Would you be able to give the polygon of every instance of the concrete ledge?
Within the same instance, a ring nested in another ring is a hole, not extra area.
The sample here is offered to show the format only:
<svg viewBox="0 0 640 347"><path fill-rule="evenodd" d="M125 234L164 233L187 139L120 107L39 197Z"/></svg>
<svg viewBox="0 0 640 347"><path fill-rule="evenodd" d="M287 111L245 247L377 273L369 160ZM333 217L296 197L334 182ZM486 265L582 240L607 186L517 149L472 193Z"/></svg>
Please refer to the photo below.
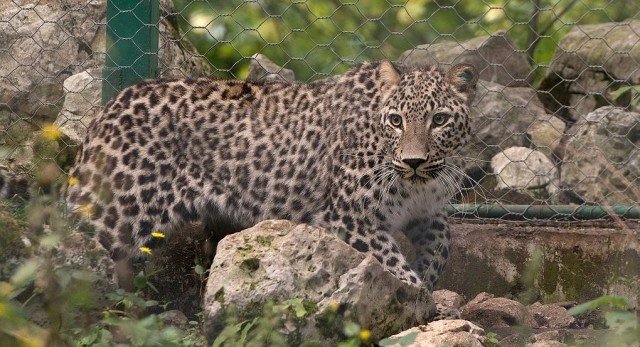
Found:
<svg viewBox="0 0 640 347"><path fill-rule="evenodd" d="M518 222L496 221L475 221L452 219L452 231L453 247L450 260L437 287L448 289L464 295L469 299L484 291L500 296L518 296L526 291L535 298L554 302L567 300L586 301L604 294L620 295L627 298L639 308L640 300L640 237L637 232L640 228L638 222L625 221L623 225L614 221L584 222L566 222L534 221ZM531 280L522 279L528 273Z"/></svg>

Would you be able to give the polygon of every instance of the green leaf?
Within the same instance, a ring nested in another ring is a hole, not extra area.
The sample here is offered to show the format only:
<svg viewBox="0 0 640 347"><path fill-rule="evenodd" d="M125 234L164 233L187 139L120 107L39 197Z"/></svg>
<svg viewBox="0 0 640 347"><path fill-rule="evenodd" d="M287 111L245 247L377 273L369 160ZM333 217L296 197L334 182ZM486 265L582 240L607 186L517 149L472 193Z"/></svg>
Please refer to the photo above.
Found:
<svg viewBox="0 0 640 347"><path fill-rule="evenodd" d="M252 320L252 321L247 323L243 328L240 335L240 339L239 340L240 344L244 345L246 341L246 339L250 329L253 327L258 320L258 318L257 317Z"/></svg>
<svg viewBox="0 0 640 347"><path fill-rule="evenodd" d="M361 344L360 340L357 338L351 338L347 340L339 343L338 342L337 347L359 347Z"/></svg>
<svg viewBox="0 0 640 347"><path fill-rule="evenodd" d="M614 100L619 98L621 95L634 88L633 86L623 86L615 90L610 91L609 93Z"/></svg>
<svg viewBox="0 0 640 347"><path fill-rule="evenodd" d="M39 266L39 262L35 259L30 259L19 267L15 272L11 278L11 282L14 286L18 287L22 287L27 285L34 281L36 277Z"/></svg>
<svg viewBox="0 0 640 347"><path fill-rule="evenodd" d="M202 276L203 275L205 271L203 267L199 264L194 267L194 269L195 273L200 276Z"/></svg>
<svg viewBox="0 0 640 347"><path fill-rule="evenodd" d="M382 346L389 346L393 345L398 344L402 346L407 346L413 343L415 340L418 334L418 332L413 332L408 334L401 337L394 337L386 338L380 341L379 340L379 345Z"/></svg>
<svg viewBox="0 0 640 347"><path fill-rule="evenodd" d="M293 303L293 307L297 318L301 318L305 317L308 313L304 305L304 301L300 300Z"/></svg>
<svg viewBox="0 0 640 347"><path fill-rule="evenodd" d="M349 337L351 337L358 336L361 328L360 325L354 322L350 321L349 321L345 323L344 330L344 334Z"/></svg>
<svg viewBox="0 0 640 347"><path fill-rule="evenodd" d="M625 309L630 307L628 300L622 297L609 295L605 295L595 299L576 306L568 310L568 313L572 315L577 315L592 311L602 307L618 309Z"/></svg>
<svg viewBox="0 0 640 347"><path fill-rule="evenodd" d="M146 284L148 288L149 288L156 293L159 293L158 289L156 287L153 283L148 281L147 284Z"/></svg>
<svg viewBox="0 0 640 347"><path fill-rule="evenodd" d="M80 341L80 345L84 346L88 346L93 344L98 338L98 331L95 330L90 334L81 338Z"/></svg>
<svg viewBox="0 0 640 347"><path fill-rule="evenodd" d="M491 346L497 346L499 343L498 336L496 333L492 332L488 332L486 336L486 342Z"/></svg>
<svg viewBox="0 0 640 347"><path fill-rule="evenodd" d="M613 311L605 313L605 320L608 327L616 330L619 332L623 332L629 329L638 329L639 322L637 317L635 313L626 311Z"/></svg>
<svg viewBox="0 0 640 347"><path fill-rule="evenodd" d="M238 334L242 328L242 325L248 321L243 321L243 322L229 326L225 327L220 334L216 338L213 343L213 347L219 347L225 345L225 341L226 342Z"/></svg>
<svg viewBox="0 0 640 347"><path fill-rule="evenodd" d="M60 235L56 233L52 233L47 235L46 235L41 238L39 243L42 248L46 249L50 249L56 246L60 243L61 239L61 235Z"/></svg>
<svg viewBox="0 0 640 347"><path fill-rule="evenodd" d="M158 306L158 301L154 300L149 300L145 301L145 306L147 307L151 307Z"/></svg>
<svg viewBox="0 0 640 347"><path fill-rule="evenodd" d="M142 271L141 272L137 274L134 280L134 284L136 289L138 290L142 290L143 289L147 286L148 280L147 278Z"/></svg>

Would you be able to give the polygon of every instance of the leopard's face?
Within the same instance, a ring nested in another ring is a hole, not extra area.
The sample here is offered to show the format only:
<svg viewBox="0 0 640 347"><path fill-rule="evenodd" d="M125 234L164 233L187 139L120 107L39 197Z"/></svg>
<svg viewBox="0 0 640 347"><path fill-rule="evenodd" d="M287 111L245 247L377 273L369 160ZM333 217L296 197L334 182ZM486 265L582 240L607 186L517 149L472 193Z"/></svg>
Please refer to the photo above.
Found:
<svg viewBox="0 0 640 347"><path fill-rule="evenodd" d="M434 68L414 71L400 75L396 87L392 89L381 111L381 122L386 152L393 168L402 178L417 182L425 182L435 178L445 166L445 159L453 155L468 142L471 135L469 113L477 76L476 70L472 66L464 64L455 66L445 73Z"/></svg>

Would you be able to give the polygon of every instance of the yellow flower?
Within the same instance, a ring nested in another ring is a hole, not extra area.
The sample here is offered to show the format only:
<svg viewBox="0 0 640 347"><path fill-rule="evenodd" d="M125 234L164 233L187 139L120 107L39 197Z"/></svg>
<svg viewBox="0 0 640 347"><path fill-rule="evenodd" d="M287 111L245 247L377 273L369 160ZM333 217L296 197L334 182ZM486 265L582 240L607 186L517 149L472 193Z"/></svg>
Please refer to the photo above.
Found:
<svg viewBox="0 0 640 347"><path fill-rule="evenodd" d="M155 238L165 238L165 234L163 232L159 231L154 231L156 232L151 233L151 236Z"/></svg>
<svg viewBox="0 0 640 347"><path fill-rule="evenodd" d="M333 301L329 303L329 309L334 312L337 312L339 308L339 303Z"/></svg>
<svg viewBox="0 0 640 347"><path fill-rule="evenodd" d="M361 341L366 342L370 340L371 336L371 331L367 329L362 329L360 332L359 336Z"/></svg>
<svg viewBox="0 0 640 347"><path fill-rule="evenodd" d="M71 186L75 185L79 183L79 179L75 177L72 176L68 178L68 184Z"/></svg>
<svg viewBox="0 0 640 347"><path fill-rule="evenodd" d="M58 139L62 136L62 132L60 131L59 127L53 124L49 124L44 126L41 130L42 136L49 140L50 140L54 141Z"/></svg>
<svg viewBox="0 0 640 347"><path fill-rule="evenodd" d="M141 252L145 254L151 254L152 252L152 250L148 247L144 247L144 246L139 248L140 252Z"/></svg>

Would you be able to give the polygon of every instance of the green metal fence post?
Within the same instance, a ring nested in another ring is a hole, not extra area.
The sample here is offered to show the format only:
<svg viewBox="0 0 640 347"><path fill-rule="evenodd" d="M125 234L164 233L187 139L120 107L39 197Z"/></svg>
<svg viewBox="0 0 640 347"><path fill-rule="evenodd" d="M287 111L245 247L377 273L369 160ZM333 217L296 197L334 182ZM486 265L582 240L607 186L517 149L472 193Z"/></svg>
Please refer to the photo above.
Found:
<svg viewBox="0 0 640 347"><path fill-rule="evenodd" d="M576 206L566 205L511 205L489 204L453 204L446 207L449 216L464 217L502 219L516 218L525 219L539 219L570 218L578 220L590 220L607 218L616 215L619 217L629 219L640 219L640 206L628 205L601 206L581 205Z"/></svg>
<svg viewBox="0 0 640 347"><path fill-rule="evenodd" d="M159 14L159 0L107 0L106 55L103 73L102 100L104 104L124 88L146 78L157 77L158 73L158 58L159 34L158 30Z"/></svg>

